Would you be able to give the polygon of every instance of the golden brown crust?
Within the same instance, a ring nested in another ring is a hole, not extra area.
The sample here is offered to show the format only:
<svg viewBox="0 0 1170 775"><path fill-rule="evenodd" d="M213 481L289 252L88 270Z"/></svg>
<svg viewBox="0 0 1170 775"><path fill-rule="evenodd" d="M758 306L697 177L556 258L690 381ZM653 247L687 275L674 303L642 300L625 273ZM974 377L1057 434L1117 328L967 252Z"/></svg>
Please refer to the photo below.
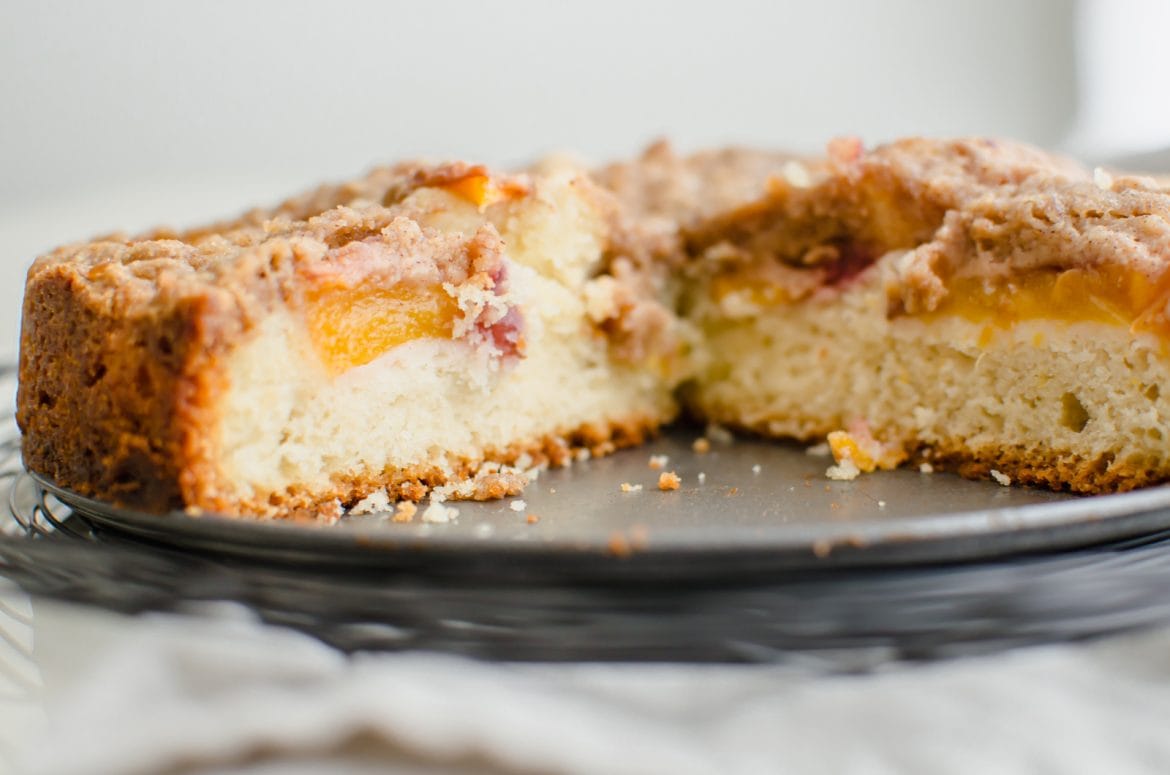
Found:
<svg viewBox="0 0 1170 775"><path fill-rule="evenodd" d="M928 443L914 438L888 438L881 436L886 443L896 445L906 454L906 461L911 464L929 463L935 471L956 473L968 479L986 480L992 478L992 470L1009 477L1013 483L1082 494L1100 494L1122 492L1170 481L1170 460L1153 460L1129 461L1110 456L1087 458L1071 450L1051 448L1044 445L991 445L971 447L959 440L948 443L936 441ZM757 424L739 422L733 415L713 413L706 418L738 432L769 438L776 438L763 421ZM784 438L806 443L822 441L838 428L832 422L813 427L801 434L785 434Z"/></svg>
<svg viewBox="0 0 1170 775"><path fill-rule="evenodd" d="M1167 481L1170 477L1170 466L1163 462L1159 465L1138 465L1108 457L1086 459L1066 451L1041 448L1007 447L966 448L961 446L949 447L934 445L928 458L920 452L917 458L929 462L938 470L952 471L970 479L989 479L993 470L1009 477L1013 483L1040 486L1051 490L1090 494L1122 492Z"/></svg>
<svg viewBox="0 0 1170 775"><path fill-rule="evenodd" d="M212 454L199 430L211 426L215 397L221 389L215 369L207 367L234 334L232 318L217 313L215 297L189 297L163 310L137 306L131 315L115 299L90 295L74 266L60 264L36 271L30 278L25 299L16 419L24 435L22 450L27 467L85 495L139 505L152 511L177 507L213 471Z"/></svg>

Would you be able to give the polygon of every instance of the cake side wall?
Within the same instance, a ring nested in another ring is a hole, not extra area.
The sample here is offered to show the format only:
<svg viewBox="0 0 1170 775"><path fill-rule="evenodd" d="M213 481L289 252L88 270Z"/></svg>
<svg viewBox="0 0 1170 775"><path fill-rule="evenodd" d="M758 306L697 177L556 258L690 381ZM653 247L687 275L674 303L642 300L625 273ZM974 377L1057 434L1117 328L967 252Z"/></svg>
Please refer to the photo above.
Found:
<svg viewBox="0 0 1170 775"><path fill-rule="evenodd" d="M196 439L199 404L207 405L207 378L191 383L193 340L200 329L198 300L154 309L151 313L125 314L116 294L96 294L86 279L72 267L60 264L32 269L27 287L23 312L16 419L24 436L22 444L25 464L31 470L81 494L156 513L184 506L184 481L191 479L190 465L201 456L206 460L208 441Z"/></svg>

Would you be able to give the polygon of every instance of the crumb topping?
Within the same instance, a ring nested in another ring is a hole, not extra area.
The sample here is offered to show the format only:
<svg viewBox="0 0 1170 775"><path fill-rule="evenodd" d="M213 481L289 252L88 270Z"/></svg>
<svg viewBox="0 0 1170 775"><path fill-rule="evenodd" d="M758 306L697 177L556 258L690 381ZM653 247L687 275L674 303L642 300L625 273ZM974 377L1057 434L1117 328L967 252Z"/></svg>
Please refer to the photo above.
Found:
<svg viewBox="0 0 1170 775"><path fill-rule="evenodd" d="M823 164L805 163L805 174L773 176L767 193L754 201L683 228L687 251L698 261L691 269L709 279L718 298L734 292L754 303L789 302L833 292L887 255L893 258L887 287L893 313L936 310L956 277L1003 278L1038 269L1059 270L1106 265L1136 271L1156 283L1170 263L1170 191L1155 179L1094 174L1073 162L1019 143L987 139L937 140L912 137L867 151L853 139L831 143Z"/></svg>

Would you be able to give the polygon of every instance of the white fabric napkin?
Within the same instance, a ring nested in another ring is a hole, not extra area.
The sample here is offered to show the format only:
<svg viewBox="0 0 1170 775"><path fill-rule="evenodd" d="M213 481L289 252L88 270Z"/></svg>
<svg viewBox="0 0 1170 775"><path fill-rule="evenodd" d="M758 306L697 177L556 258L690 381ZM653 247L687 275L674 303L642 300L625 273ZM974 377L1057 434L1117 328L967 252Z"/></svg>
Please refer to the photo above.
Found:
<svg viewBox="0 0 1170 775"><path fill-rule="evenodd" d="M1094 642L1030 648L987 657L919 665L899 665L868 675L819 676L794 667L597 664L543 665L490 663L427 653L343 655L304 635L260 624L241 608L223 604L199 616L167 615L124 617L42 601L36 604L35 653L45 683L48 728L23 751L22 771L53 774L218 773L523 772L592 773L960 773L1166 773L1170 767L1170 629Z"/></svg>

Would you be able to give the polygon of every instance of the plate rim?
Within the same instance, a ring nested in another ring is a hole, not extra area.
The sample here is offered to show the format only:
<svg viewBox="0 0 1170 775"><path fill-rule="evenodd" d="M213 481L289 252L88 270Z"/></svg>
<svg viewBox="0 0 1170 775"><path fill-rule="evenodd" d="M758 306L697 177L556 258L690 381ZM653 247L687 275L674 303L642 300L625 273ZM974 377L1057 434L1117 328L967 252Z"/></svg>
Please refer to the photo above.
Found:
<svg viewBox="0 0 1170 775"><path fill-rule="evenodd" d="M769 527L722 526L715 540L699 548L694 543L695 528L681 528L690 538L657 528L641 543L617 552L611 542L618 530L592 536L544 538L527 532L509 540L488 542L485 537L447 531L444 524L415 523L383 527L296 522L270 518L236 517L210 513L197 516L178 511L156 514L123 507L78 494L27 468L24 475L86 520L117 531L180 548L212 549L244 557L277 557L327 562L340 552L376 565L400 564L407 558L420 560L475 556L557 561L601 557L648 560L684 561L696 558L769 558L783 565L894 564L986 559L1029 552L1064 550L1139 536L1170 527L1170 483L1122 493L1070 498L1066 500L893 518L879 522L807 524L778 523Z"/></svg>

